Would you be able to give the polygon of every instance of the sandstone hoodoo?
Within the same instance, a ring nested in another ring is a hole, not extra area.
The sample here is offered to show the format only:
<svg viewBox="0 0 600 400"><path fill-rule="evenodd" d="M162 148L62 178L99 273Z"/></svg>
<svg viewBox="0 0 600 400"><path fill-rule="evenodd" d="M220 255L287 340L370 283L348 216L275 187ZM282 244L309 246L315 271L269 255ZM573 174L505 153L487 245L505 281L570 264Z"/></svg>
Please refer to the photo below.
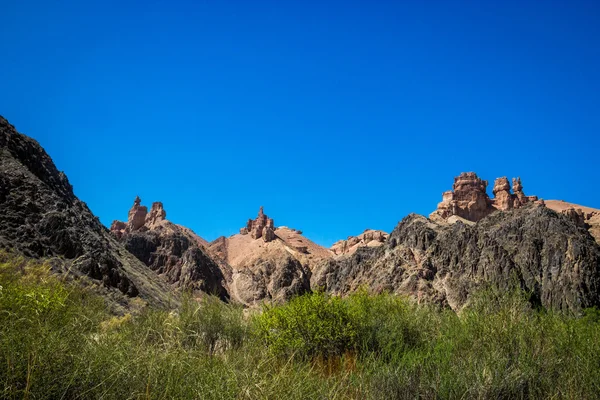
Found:
<svg viewBox="0 0 600 400"><path fill-rule="evenodd" d="M54 257L54 268L68 271L69 275L81 278L82 283L89 277L91 286L100 281L111 299L119 298L111 287L128 296L139 296L155 305L166 305L169 289L155 278L158 278L121 246L106 230L85 204L74 195L73 189L64 173L58 171L51 158L35 140L19 133L4 118L0 117L0 247L21 253L26 256L36 258ZM129 302L125 298L112 303L116 307ZM139 216L131 219L139 225Z"/></svg>
<svg viewBox="0 0 600 400"><path fill-rule="evenodd" d="M497 210L507 210L519 208L527 204L538 201L537 196L526 196L523 191L523 186L520 178L513 178L512 183L513 194L510 191L511 187L507 178L502 177L495 180L493 191L494 198L490 199L487 193L488 182L479 178L474 172L462 173L454 179L453 190L442 193L443 199L434 212L429 215L432 220L443 221L448 221L454 216L473 222L477 222Z"/></svg>
<svg viewBox="0 0 600 400"><path fill-rule="evenodd" d="M161 202L153 202L150 213L148 213L147 207L142 205L139 196L136 196L134 203L128 214L128 219L127 223L117 220L113 221L110 230L116 237L121 238L124 234L137 231L145 231L160 226L161 222L166 219L166 213Z"/></svg>
<svg viewBox="0 0 600 400"><path fill-rule="evenodd" d="M273 219L264 214L264 210L261 205L257 218L253 220L249 219L245 227L240 229L240 234L249 234L254 239L258 239L262 237L265 242L269 242L275 239L275 234L274 232L275 228Z"/></svg>
<svg viewBox="0 0 600 400"><path fill-rule="evenodd" d="M227 283L231 276L231 270L229 266L215 257L205 248L208 243L189 229L175 224L166 219L166 212L161 202L154 202L149 213L146 206L141 205L141 199L137 196L128 214L128 222L114 221L111 226L111 233L124 244L125 248L147 266L176 287L182 287L216 295L224 299L229 298Z"/></svg>

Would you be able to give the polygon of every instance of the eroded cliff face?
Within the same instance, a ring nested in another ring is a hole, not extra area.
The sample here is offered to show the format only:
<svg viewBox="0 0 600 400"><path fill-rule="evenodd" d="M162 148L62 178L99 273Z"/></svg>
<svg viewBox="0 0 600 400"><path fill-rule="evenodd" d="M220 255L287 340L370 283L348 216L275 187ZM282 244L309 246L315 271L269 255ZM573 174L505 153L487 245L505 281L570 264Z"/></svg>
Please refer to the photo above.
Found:
<svg viewBox="0 0 600 400"><path fill-rule="evenodd" d="M228 283L231 279L231 269L227 263L221 261L207 250L205 241L190 230L181 226L174 224L166 219L166 212L161 202L154 202L149 213L146 206L141 205L141 199L137 196L128 214L128 222L114 221L111 227L111 232L134 256L174 286L195 290L218 296L224 300L229 300Z"/></svg>
<svg viewBox="0 0 600 400"><path fill-rule="evenodd" d="M58 171L51 158L35 140L19 133L4 118L0 117L0 247L12 250L33 258L60 257L66 270L73 274L85 275L95 281L101 282L106 288L115 288L128 297L140 296L156 305L164 305L167 301L168 289L156 281L156 277L152 274L111 237L107 230L91 212L87 206L74 195L73 190L65 174Z"/></svg>
<svg viewBox="0 0 600 400"><path fill-rule="evenodd" d="M312 289L321 288L335 294L346 294L364 285L376 291L386 291L413 296L419 301L427 301L450 306L457 311L466 304L471 293L487 282L501 288L519 287L531 292L533 300L548 308L578 312L583 308L600 305L600 248L588 231L567 215L557 213L541 205L530 204L524 207L503 212L491 213L472 226L459 221L454 224L438 223L419 215L412 214L403 219L390 235L386 245L378 248L361 248L352 257L324 262L314 270L311 280Z"/></svg>

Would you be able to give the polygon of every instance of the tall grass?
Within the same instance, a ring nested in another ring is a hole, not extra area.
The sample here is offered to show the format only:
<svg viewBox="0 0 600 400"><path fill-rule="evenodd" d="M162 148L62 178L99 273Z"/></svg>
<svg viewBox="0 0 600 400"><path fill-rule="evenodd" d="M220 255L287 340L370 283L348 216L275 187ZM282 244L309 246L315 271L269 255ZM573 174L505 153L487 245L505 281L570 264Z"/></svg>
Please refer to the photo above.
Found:
<svg viewBox="0 0 600 400"><path fill-rule="evenodd" d="M519 292L500 295L489 290L481 292L459 316L451 311L419 306L402 298L385 294L372 296L363 290L344 299L319 293L297 297L285 305L265 306L261 311L246 313L240 308L209 297L198 299L188 296L177 311L147 309L138 315L113 316L107 313L102 299L78 287L60 281L42 264L34 264L14 256L0 255L0 398L39 399L289 399L518 398L600 398L600 312L590 309L580 318L530 308L526 296Z"/></svg>

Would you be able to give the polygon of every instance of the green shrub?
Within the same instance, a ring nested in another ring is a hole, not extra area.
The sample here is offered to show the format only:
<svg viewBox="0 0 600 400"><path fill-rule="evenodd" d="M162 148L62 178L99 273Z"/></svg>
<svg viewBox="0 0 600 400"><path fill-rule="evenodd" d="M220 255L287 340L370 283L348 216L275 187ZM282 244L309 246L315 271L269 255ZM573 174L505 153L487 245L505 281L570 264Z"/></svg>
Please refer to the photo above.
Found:
<svg viewBox="0 0 600 400"><path fill-rule="evenodd" d="M294 355L304 359L319 355L325 357L342 354L357 347L358 323L352 316L349 305L339 297L332 297L322 293L315 293L294 298L287 305L265 306L262 313L255 317L255 331L261 341L270 349L277 354L288 356Z"/></svg>
<svg viewBox="0 0 600 400"><path fill-rule="evenodd" d="M421 345L428 325L423 313L414 305L402 298L388 294L370 295L366 290L361 290L345 298L319 293L314 293L295 298L285 305L265 306L262 313L256 316L254 328L260 340L274 353L287 356L295 355L303 359L310 359L317 356L326 358L351 352L363 356L394 357L406 350Z"/></svg>

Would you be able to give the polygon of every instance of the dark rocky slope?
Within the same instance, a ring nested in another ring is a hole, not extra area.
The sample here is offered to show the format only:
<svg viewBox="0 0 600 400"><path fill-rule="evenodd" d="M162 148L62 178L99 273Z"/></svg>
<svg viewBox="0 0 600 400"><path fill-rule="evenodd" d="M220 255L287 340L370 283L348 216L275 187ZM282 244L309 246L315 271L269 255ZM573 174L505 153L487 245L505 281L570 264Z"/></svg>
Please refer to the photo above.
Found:
<svg viewBox="0 0 600 400"><path fill-rule="evenodd" d="M83 202L74 195L73 189L64 173L58 171L50 157L36 141L17 132L7 120L0 116L0 248L21 253L26 256L36 258L53 257L62 261L64 269L102 283L104 287L116 289L127 297L139 296L155 305L167 305L169 301L169 289L157 279L155 274L138 261L117 242Z"/></svg>
<svg viewBox="0 0 600 400"><path fill-rule="evenodd" d="M321 288L336 294L346 294L364 285L375 290L384 290L413 296L420 300L431 301L460 309L468 300L469 294L486 282L501 288L520 287L532 293L532 300L552 309L575 311L588 307L600 305L600 248L588 231L567 215L557 213L541 205L532 205L523 208L496 212L471 225L460 222L453 224L437 223L419 215L412 214L403 219L390 235L386 245L378 248L361 248L353 256L325 262L316 268L311 279L312 289Z"/></svg>
<svg viewBox="0 0 600 400"><path fill-rule="evenodd" d="M228 264L209 253L206 248L207 242L202 239L191 230L166 220L166 213L161 202L154 202L149 213L138 197L130 210L127 222L114 221L111 227L112 234L123 243L126 249L130 252L148 267L157 273L173 286L200 291L218 296L223 300L229 300L228 283L231 279L232 271Z"/></svg>

